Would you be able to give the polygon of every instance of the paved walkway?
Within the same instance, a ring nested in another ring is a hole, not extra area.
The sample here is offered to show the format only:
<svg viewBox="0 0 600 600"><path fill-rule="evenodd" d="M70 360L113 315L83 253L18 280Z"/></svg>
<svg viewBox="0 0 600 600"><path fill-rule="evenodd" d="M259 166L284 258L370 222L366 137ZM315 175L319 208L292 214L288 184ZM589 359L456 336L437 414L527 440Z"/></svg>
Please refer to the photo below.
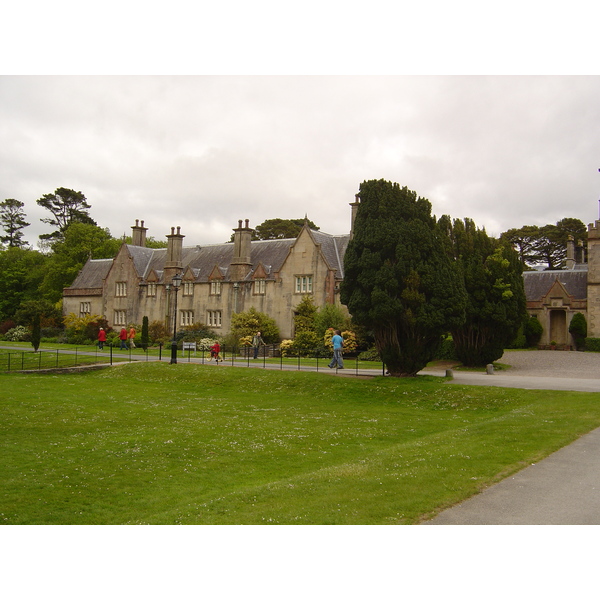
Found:
<svg viewBox="0 0 600 600"><path fill-rule="evenodd" d="M528 467L477 495L441 513L423 525L554 525L583 525L600 524L600 429L596 429L538 463ZM500 374L489 375L455 372L454 384L485 385L538 389L573 390L600 392L600 354L595 353L532 351L528 352L506 352L499 362L512 365L511 369Z"/></svg>

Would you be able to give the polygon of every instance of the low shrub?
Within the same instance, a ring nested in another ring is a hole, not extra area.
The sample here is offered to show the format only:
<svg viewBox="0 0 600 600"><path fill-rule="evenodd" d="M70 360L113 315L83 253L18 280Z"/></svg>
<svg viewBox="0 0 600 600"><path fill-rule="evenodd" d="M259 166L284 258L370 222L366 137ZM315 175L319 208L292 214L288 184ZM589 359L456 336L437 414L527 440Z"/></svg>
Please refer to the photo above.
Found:
<svg viewBox="0 0 600 600"><path fill-rule="evenodd" d="M380 362L381 358L376 348L372 348L362 352L358 354L358 359L362 361L373 361Z"/></svg>
<svg viewBox="0 0 600 600"><path fill-rule="evenodd" d="M585 348L587 351L596 352L600 352L600 338L592 338L586 337L585 340Z"/></svg>
<svg viewBox="0 0 600 600"><path fill-rule="evenodd" d="M585 341L587 334L587 323L583 314L578 312L573 316L569 326L569 332L572 336L577 350L581 350L585 349Z"/></svg>
<svg viewBox="0 0 600 600"><path fill-rule="evenodd" d="M31 341L31 333L29 329L25 327L20 325L8 330L4 336L4 340L14 342L27 341Z"/></svg>
<svg viewBox="0 0 600 600"><path fill-rule="evenodd" d="M531 316L527 321L524 328L524 333L528 347L533 347L537 346L541 338L543 332L543 328L541 324L538 320L536 316Z"/></svg>
<svg viewBox="0 0 600 600"><path fill-rule="evenodd" d="M506 347L509 349L523 349L528 347L527 340L526 336L522 332L515 337L515 339Z"/></svg>

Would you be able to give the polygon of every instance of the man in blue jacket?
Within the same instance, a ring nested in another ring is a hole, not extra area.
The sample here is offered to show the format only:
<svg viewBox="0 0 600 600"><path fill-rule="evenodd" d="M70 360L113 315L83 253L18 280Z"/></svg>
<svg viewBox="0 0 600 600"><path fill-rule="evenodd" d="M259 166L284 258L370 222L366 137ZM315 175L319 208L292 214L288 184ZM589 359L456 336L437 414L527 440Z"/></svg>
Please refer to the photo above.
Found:
<svg viewBox="0 0 600 600"><path fill-rule="evenodd" d="M332 338L333 350L333 358L329 364L329 368L334 368L337 364L337 368L343 369L343 359L342 355L343 351L343 339L339 330L336 330Z"/></svg>

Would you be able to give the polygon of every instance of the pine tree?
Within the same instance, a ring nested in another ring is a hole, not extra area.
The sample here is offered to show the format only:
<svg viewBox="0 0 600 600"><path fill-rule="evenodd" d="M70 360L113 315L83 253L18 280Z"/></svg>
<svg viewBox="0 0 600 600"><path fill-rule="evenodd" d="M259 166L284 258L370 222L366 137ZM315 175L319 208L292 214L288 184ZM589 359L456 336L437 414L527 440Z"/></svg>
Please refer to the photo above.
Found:
<svg viewBox="0 0 600 600"><path fill-rule="evenodd" d="M58 228L57 230L49 234L44 234L39 237L42 239L62 239L68 227L74 222L96 225L96 223L89 215L89 210L91 206L82 192L64 188L57 188L54 193L46 194L36 201L37 204L46 209L52 214L52 218L45 218L40 221Z"/></svg>
<svg viewBox="0 0 600 600"><path fill-rule="evenodd" d="M432 215L430 202L404 187L382 180L361 183L359 196L360 200L354 224L353 237L349 243L344 262L345 277L341 287L341 301L346 304L355 322L372 331L377 349L391 376L413 376L433 358L444 334L464 322L465 293L457 267L450 258L444 246L444 237Z"/></svg>
<svg viewBox="0 0 600 600"><path fill-rule="evenodd" d="M0 237L0 243L8 244L8 247L21 247L26 246L26 242L22 239L23 237L22 229L30 225L25 219L25 214L23 210L24 203L14 199L5 199L0 205L0 225L4 230L6 235Z"/></svg>

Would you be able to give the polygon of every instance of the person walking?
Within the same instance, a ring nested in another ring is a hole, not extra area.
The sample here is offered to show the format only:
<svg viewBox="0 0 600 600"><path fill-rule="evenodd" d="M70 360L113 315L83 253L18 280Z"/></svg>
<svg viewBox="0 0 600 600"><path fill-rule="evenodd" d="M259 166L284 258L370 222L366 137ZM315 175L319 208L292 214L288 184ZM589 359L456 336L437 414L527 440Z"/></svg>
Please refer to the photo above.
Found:
<svg viewBox="0 0 600 600"><path fill-rule="evenodd" d="M218 341L214 341L216 342L210 347L210 357L208 361L206 362L210 362L214 357L217 363L218 363L220 358L222 360L220 356L220 345Z"/></svg>
<svg viewBox="0 0 600 600"><path fill-rule="evenodd" d="M129 330L128 336L130 345L130 348L136 348L134 341L135 335L136 335L136 331L132 324Z"/></svg>
<svg viewBox="0 0 600 600"><path fill-rule="evenodd" d="M123 326L119 334L120 344L120 348L121 350L125 349L126 350L127 349L126 342L128 338L128 334L127 329Z"/></svg>
<svg viewBox="0 0 600 600"><path fill-rule="evenodd" d="M105 343L107 339L106 332L101 326L98 333L98 344L99 350L103 350L103 344Z"/></svg>
<svg viewBox="0 0 600 600"><path fill-rule="evenodd" d="M261 332L259 330L253 337L252 343L253 349L253 358L257 360L260 345L265 345L264 341L263 341L261 336Z"/></svg>
<svg viewBox="0 0 600 600"><path fill-rule="evenodd" d="M329 364L329 368L335 368L343 369L343 339L339 330L335 330L335 333L332 338L333 350L333 358Z"/></svg>

